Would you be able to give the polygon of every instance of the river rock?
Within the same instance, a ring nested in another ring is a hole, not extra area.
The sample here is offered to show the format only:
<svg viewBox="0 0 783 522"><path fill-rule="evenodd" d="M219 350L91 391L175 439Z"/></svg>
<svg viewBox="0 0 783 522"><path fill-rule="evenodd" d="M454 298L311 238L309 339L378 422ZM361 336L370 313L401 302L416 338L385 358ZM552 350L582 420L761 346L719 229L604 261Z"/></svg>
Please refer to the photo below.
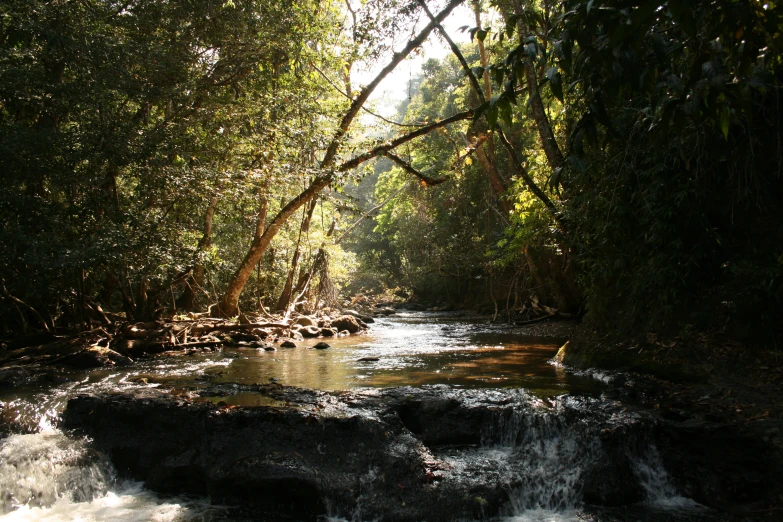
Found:
<svg viewBox="0 0 783 522"><path fill-rule="evenodd" d="M375 310L375 314L377 315L384 316L394 315L396 313L395 309L389 307L385 307L383 308L379 308Z"/></svg>
<svg viewBox="0 0 783 522"><path fill-rule="evenodd" d="M330 348L330 345L325 342L319 342L313 347L316 349L321 350Z"/></svg>
<svg viewBox="0 0 783 522"><path fill-rule="evenodd" d="M317 322L312 318L308 316L301 316L294 321L294 324L296 324L307 327L308 326L317 326Z"/></svg>
<svg viewBox="0 0 783 522"><path fill-rule="evenodd" d="M336 329L329 327L325 327L327 328L322 328L320 332L320 335L324 337L332 337L337 335L338 333Z"/></svg>
<svg viewBox="0 0 783 522"><path fill-rule="evenodd" d="M346 330L350 333L355 333L359 332L362 328L359 321L354 317L350 315L343 315L336 318L331 321L332 326L340 331Z"/></svg>
<svg viewBox="0 0 783 522"><path fill-rule="evenodd" d="M263 340L268 338L271 334L272 333L268 330L260 328L255 328L249 331Z"/></svg>
<svg viewBox="0 0 783 522"><path fill-rule="evenodd" d="M284 348L296 348L297 346L295 343L289 340L282 342L280 346Z"/></svg>
<svg viewBox="0 0 783 522"><path fill-rule="evenodd" d="M374 323L374 319L367 315L362 314L355 310L347 309L342 312L346 315L350 315L362 321L367 324Z"/></svg>
<svg viewBox="0 0 783 522"><path fill-rule="evenodd" d="M118 365L127 365L133 362L130 358L122 355L108 348L96 346L92 346L78 351L72 355L68 356L60 361L62 364L76 368L80 368L84 369Z"/></svg>
<svg viewBox="0 0 783 522"><path fill-rule="evenodd" d="M321 329L316 326L304 326L299 331L303 338L312 338L317 337L321 334Z"/></svg>

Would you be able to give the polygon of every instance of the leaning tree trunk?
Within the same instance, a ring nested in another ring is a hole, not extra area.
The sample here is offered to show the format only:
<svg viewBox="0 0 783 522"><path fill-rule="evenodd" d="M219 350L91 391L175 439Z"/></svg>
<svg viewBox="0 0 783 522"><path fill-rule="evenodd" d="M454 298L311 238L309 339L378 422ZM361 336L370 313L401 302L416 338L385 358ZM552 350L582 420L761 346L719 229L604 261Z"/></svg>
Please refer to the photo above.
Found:
<svg viewBox="0 0 783 522"><path fill-rule="evenodd" d="M316 177L306 189L282 208L260 237L254 239L246 255L233 276L220 300L212 311L212 315L223 317L239 315L238 299L252 273L254 268L283 224L300 208L316 197L318 193L332 182L333 174L327 173ZM460 4L463 0L450 0L444 10L436 16L437 22L431 22L412 40L408 43L402 51L394 54L392 59L387 65L359 94L353 101L343 117L325 154L320 166L323 171L333 167L339 149L350 126L366 101L382 81L409 55L417 48L422 45L434 28ZM365 159L355 158L356 165L375 156L370 156Z"/></svg>
<svg viewBox="0 0 783 522"><path fill-rule="evenodd" d="M190 283L186 282L187 286L179 298L176 302L176 307L181 310L190 311L194 309L197 290L203 288L205 269L202 258L203 254L212 246L213 226L213 220L217 202L217 195L216 193L211 196L210 201L205 214L203 233L202 237L199 241L190 279Z"/></svg>
<svg viewBox="0 0 783 522"><path fill-rule="evenodd" d="M277 310L286 310L291 300L293 289L294 281L299 270L301 255L301 241L303 236L307 236L309 232L311 220L316 206L317 199L312 199L304 213L294 254L292 258L291 264L284 288L277 303Z"/></svg>

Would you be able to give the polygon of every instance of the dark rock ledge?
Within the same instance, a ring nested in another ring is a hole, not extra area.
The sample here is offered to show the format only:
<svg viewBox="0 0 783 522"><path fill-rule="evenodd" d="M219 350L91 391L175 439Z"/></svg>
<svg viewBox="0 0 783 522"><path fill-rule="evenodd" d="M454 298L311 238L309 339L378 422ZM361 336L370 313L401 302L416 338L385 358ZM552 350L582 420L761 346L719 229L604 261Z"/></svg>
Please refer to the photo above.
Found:
<svg viewBox="0 0 783 522"><path fill-rule="evenodd" d="M97 448L109 454L120 474L144 481L151 489L162 492L209 495L214 503L246 507L259 519L315 520L326 513L351 518L403 521L451 521L457 519L483 519L504 513L510 497L538 485L522 471L539 458L531 448L564 440L555 466L581 469L575 493L580 501L603 506L627 505L644 500L644 489L633 465L656 440L675 482L701 501L724 509L736 502L763 502L752 489L775 470L755 469L728 479L716 479L714 471L736 472L740 462L716 460L737 437L707 438L714 445L700 447L694 438L706 433L703 427L678 427L643 412L628 413L620 403L590 399L565 398L548 403L510 390L466 390L397 388L355 393L328 393L272 385L232 386L232 390L260 392L281 405L277 407L234 407L178 397L159 391L77 396L69 401L62 426L90 436ZM492 447L506 447L506 452L491 452Z"/></svg>

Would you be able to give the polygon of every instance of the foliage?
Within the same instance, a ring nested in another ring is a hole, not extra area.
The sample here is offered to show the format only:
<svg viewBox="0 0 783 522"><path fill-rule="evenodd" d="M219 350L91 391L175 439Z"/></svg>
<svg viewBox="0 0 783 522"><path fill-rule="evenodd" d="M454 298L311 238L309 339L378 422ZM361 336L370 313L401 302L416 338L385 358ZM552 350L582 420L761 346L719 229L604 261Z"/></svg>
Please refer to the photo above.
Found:
<svg viewBox="0 0 783 522"><path fill-rule="evenodd" d="M277 3L260 0L223 1L198 0L185 4L151 0L132 2L5 2L0 10L0 134L0 167L6 174L0 201L0 268L9 293L50 314L53 323L58 309L78 313L74 298L110 300L118 290L137 307L125 311L148 315L152 310L138 307L148 298L153 308L169 293L169 284L201 257L225 273L232 269L225 261L228 242L243 243L249 230L246 214L254 214L259 198L281 193L271 187L288 187L288 179L306 177L313 158L302 151L318 148L329 131L317 115L329 116L335 108L324 96L327 86L308 66L319 39L330 37L334 10L317 10L318 2ZM221 239L210 253L198 252L205 209L213 193L219 196ZM329 56L321 51L317 59L327 61Z"/></svg>

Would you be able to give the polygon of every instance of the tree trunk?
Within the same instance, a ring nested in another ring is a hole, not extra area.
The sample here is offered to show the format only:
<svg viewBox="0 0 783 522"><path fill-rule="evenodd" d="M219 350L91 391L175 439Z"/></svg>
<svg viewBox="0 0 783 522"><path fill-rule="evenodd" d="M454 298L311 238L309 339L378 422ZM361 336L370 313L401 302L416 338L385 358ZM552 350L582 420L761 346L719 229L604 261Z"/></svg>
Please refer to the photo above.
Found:
<svg viewBox="0 0 783 522"><path fill-rule="evenodd" d="M205 269L201 258L204 252L210 248L212 243L213 227L213 220L217 202L217 193L214 193L211 198L205 214L204 223L203 234L198 244L195 258L190 278L193 284L188 284L183 292L174 305L179 309L186 311L190 311L194 309L197 290L203 287Z"/></svg>
<svg viewBox="0 0 783 522"><path fill-rule="evenodd" d="M548 163L553 170L561 167L564 161L564 157L554 136L550 120L540 96L537 71L532 59L526 53L522 53L525 66L525 73L531 104L531 110ZM531 35L523 20L524 6L518 1L515 8L515 14L519 16L517 24L518 28L520 44L524 45L525 40Z"/></svg>
<svg viewBox="0 0 783 522"><path fill-rule="evenodd" d="M309 204L308 207L304 213L294 254L292 258L291 264L284 288L278 301L277 310L286 310L290 302L293 290L294 280L299 270L301 254L301 243L302 237L308 234L314 210L315 210L317 199L314 198Z"/></svg>
<svg viewBox="0 0 783 522"><path fill-rule="evenodd" d="M477 39L481 65L484 69L483 76L484 91L485 99L492 99L492 91L489 73L489 61L483 40ZM486 155L490 164L495 168L497 164L495 156L495 145L493 132L491 128L487 134L486 149L487 147ZM477 28L482 26L480 4L479 0L473 0L473 8Z"/></svg>

